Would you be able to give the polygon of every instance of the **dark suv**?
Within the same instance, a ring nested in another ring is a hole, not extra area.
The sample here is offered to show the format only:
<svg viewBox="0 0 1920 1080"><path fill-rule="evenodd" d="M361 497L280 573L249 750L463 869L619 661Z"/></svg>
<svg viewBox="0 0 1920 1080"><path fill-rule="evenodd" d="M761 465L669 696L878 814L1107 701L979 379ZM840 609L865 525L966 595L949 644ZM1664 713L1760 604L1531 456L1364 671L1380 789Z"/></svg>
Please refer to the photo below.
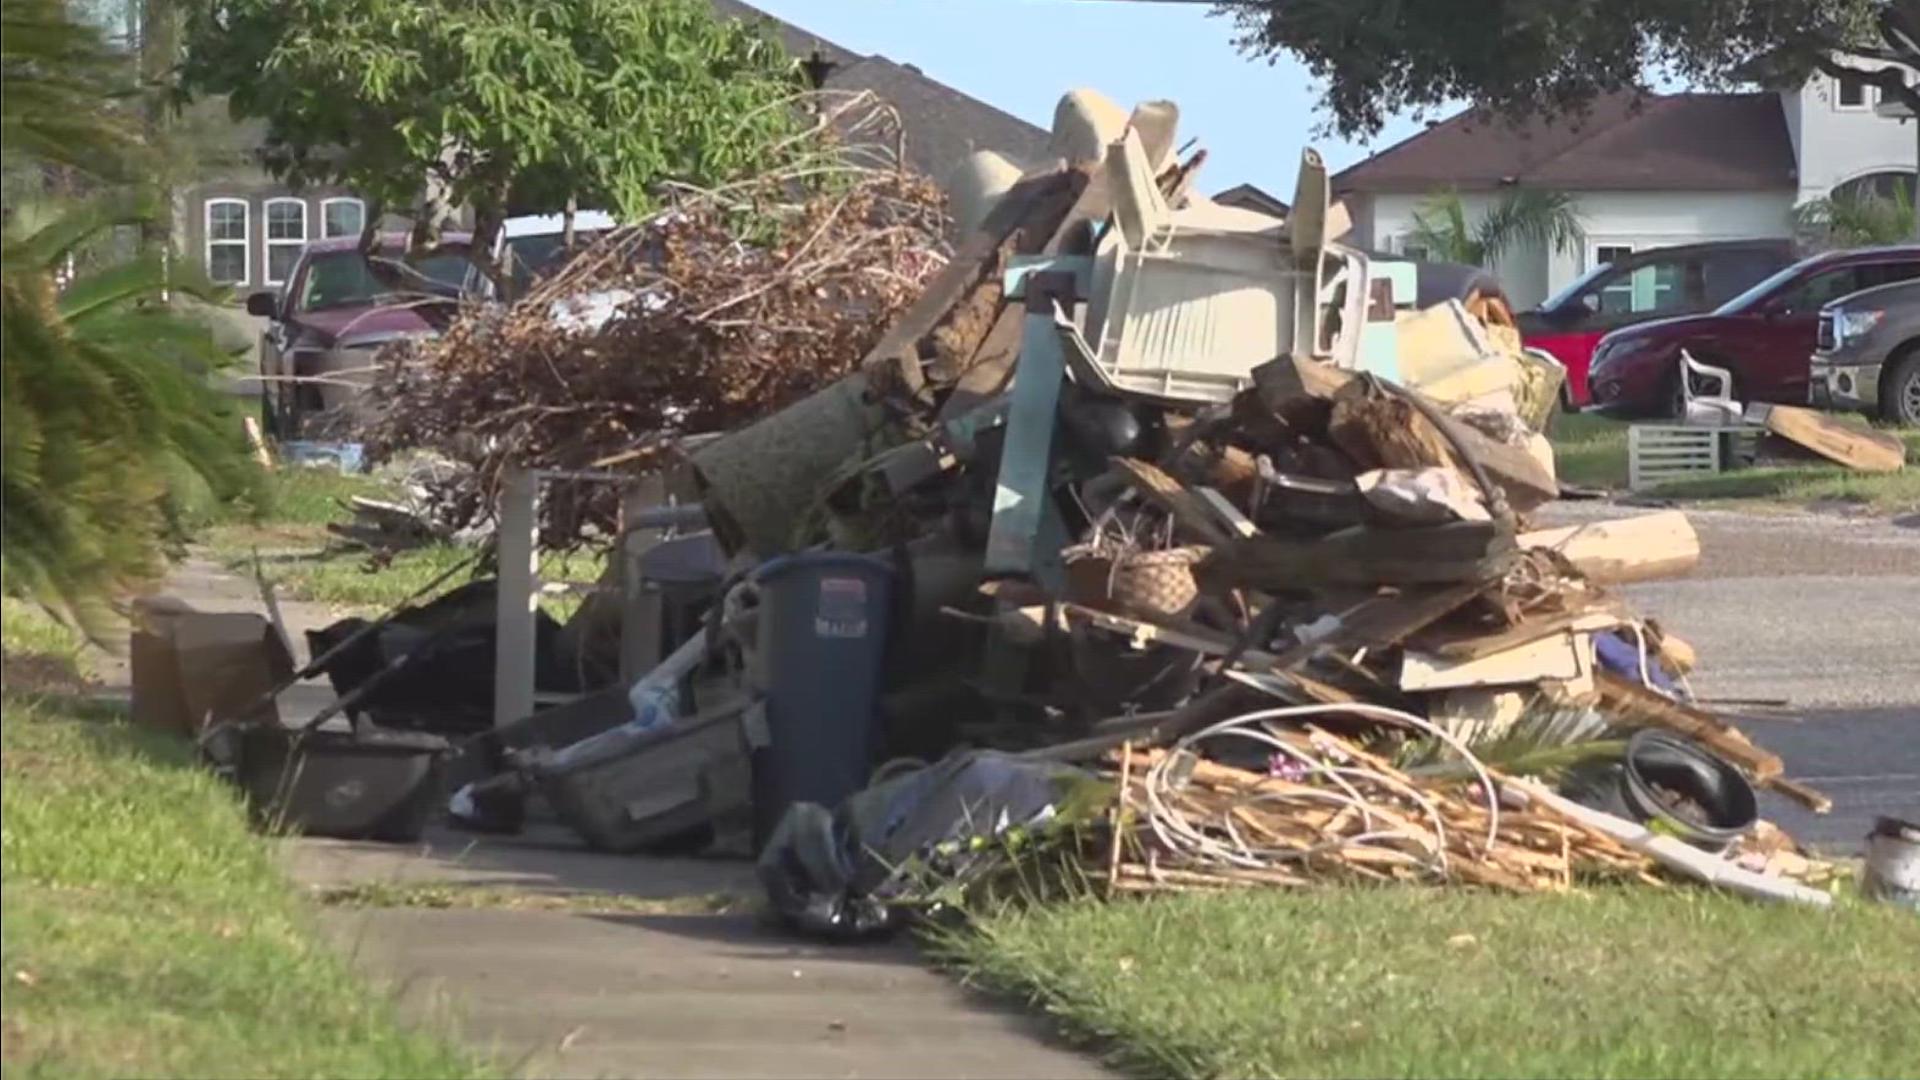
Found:
<svg viewBox="0 0 1920 1080"><path fill-rule="evenodd" d="M1811 403L1818 407L1862 410L1906 426L1920 426L1920 280L1883 285L1844 297L1825 306L1818 316L1816 347L1811 359Z"/></svg>
<svg viewBox="0 0 1920 1080"><path fill-rule="evenodd" d="M1656 248L1626 254L1598 266L1534 309L1516 317L1525 344L1553 354L1567 369L1566 393L1569 404L1577 408L1589 403L1589 366L1595 348L1605 334L1626 326L1672 316L1709 311L1796 260L1790 241L1781 238L1719 242Z"/></svg>
<svg viewBox="0 0 1920 1080"><path fill-rule="evenodd" d="M1594 409L1631 415L1675 416L1680 396L1678 357L1683 349L1701 363L1728 369L1734 378L1733 398L1740 401L1804 404L1809 400L1810 356L1815 350L1819 310L1829 302L1875 286L1920 278L1920 245L1827 252L1786 267L1710 313L1648 322L1609 333L1595 350L1590 375Z"/></svg>

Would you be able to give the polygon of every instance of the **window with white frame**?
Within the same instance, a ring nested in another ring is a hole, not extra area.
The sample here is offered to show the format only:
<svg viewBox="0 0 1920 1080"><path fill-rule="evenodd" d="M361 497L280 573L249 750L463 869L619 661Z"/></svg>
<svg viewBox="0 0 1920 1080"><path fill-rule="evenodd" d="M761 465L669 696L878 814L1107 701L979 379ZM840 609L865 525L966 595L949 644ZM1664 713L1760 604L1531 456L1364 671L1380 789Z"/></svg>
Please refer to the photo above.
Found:
<svg viewBox="0 0 1920 1080"><path fill-rule="evenodd" d="M321 205L322 215L322 237L359 236L364 226L365 207L361 199L349 197L337 197L324 200Z"/></svg>
<svg viewBox="0 0 1920 1080"><path fill-rule="evenodd" d="M1872 103L1871 89L1863 77L1856 75L1843 75L1836 78L1833 99L1835 108L1839 110L1864 110L1870 107Z"/></svg>
<svg viewBox="0 0 1920 1080"><path fill-rule="evenodd" d="M1423 261L1429 258L1429 253L1425 246L1417 242L1409 235L1402 235L1399 239L1400 254L1409 259L1417 261Z"/></svg>
<svg viewBox="0 0 1920 1080"><path fill-rule="evenodd" d="M205 263L208 277L218 284L241 285L248 283L250 275L249 205L246 200L235 198L212 198L205 203Z"/></svg>
<svg viewBox="0 0 1920 1080"><path fill-rule="evenodd" d="M281 197L266 200L264 204L265 232L265 285L279 285L287 280L307 239L307 205L304 199Z"/></svg>
<svg viewBox="0 0 1920 1080"><path fill-rule="evenodd" d="M1681 302L1684 261L1676 259L1655 259L1636 268L1630 273L1613 276L1599 291L1600 313L1605 314L1632 314L1669 311ZM1633 244L1603 243L1592 246L1592 265L1596 266L1618 262L1631 256L1636 248Z"/></svg>

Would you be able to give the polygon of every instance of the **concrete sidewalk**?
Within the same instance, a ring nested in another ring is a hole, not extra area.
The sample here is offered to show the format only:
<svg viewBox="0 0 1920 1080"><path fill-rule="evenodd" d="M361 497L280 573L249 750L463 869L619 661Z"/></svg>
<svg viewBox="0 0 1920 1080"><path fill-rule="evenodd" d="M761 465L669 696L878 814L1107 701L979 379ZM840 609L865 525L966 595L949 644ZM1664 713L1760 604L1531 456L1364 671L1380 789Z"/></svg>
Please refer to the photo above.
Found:
<svg viewBox="0 0 1920 1080"><path fill-rule="evenodd" d="M322 908L321 924L369 975L396 992L402 1010L429 1027L451 1022L464 1038L523 1075L581 1077L1085 1077L1108 1075L1093 1060L1049 1041L1041 1021L981 998L934 971L905 943L825 948L766 925L755 915L657 915L593 912L595 895L621 898L607 908L759 895L750 864L742 860L608 856L591 852L563 827L534 824L520 837L482 837L434 827L419 845L394 845L296 837L281 842L289 874L298 885L315 890L377 886L484 890L491 907ZM255 584L196 558L170 579L168 593L205 611L264 611ZM304 632L333 620L324 606L279 602L297 653L305 656ZM333 699L323 680L296 688L282 704L283 718L294 721ZM517 896L568 897L557 910L523 910L509 903ZM128 684L124 661L102 663L101 681L121 693Z"/></svg>
<svg viewBox="0 0 1920 1080"><path fill-rule="evenodd" d="M836 947L805 943L761 925L754 916L604 914L508 910L333 909L322 922L364 969L397 987L402 1010L430 1024L451 1004L460 1035L531 1077L1086 1077L1107 1075L1089 1059L1048 1041L1040 1021L983 1000L927 967L910 947L901 944Z"/></svg>
<svg viewBox="0 0 1920 1080"><path fill-rule="evenodd" d="M757 914L693 915L593 911L596 896L659 900L756 895L750 864L743 861L607 856L584 851L556 827L513 838L474 837L436 829L419 845L398 846L298 838L285 842L294 880L315 890L373 884L467 888L566 896L581 910L522 910L507 908L327 908L322 923L363 969L396 991L402 1010L427 1026L452 1022L461 1037L533 1077L1085 1077L1107 1075L1093 1061L1049 1040L1040 1021L986 1000L937 973L905 942L833 947L805 941L768 924Z"/></svg>

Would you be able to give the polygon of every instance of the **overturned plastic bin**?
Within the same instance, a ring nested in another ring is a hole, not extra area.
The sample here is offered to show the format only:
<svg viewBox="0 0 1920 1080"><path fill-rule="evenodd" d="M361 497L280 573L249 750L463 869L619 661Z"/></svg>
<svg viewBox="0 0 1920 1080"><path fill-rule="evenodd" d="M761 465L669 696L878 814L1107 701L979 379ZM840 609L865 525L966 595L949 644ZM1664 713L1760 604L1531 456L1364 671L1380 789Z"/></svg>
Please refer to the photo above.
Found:
<svg viewBox="0 0 1920 1080"><path fill-rule="evenodd" d="M800 801L834 807L866 785L878 738L878 701L890 624L894 571L887 562L869 556L836 552L811 552L775 558L758 568L751 579L759 594L757 648L766 726L755 739L752 757L755 849L763 844L788 806Z"/></svg>

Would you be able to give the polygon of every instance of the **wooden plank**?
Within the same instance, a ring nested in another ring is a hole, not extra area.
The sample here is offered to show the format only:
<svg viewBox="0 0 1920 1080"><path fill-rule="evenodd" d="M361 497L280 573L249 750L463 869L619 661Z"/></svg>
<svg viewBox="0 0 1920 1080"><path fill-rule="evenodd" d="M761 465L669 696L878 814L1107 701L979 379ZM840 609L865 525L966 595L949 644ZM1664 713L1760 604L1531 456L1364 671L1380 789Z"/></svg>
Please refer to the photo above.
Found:
<svg viewBox="0 0 1920 1080"><path fill-rule="evenodd" d="M954 371L941 373L957 381L938 414L942 421L958 417L1001 392L1012 377L1022 341L1024 306L1002 302L992 323L975 348ZM1015 254L1061 254L1078 225L1106 216L1109 207L1104 183L1083 167L1068 171L1066 185L1058 195L1035 200L1012 239Z"/></svg>
<svg viewBox="0 0 1920 1080"><path fill-rule="evenodd" d="M1564 556L1591 581L1604 584L1619 584L1675 577L1690 571L1699 561L1701 550L1699 536L1683 512L1675 510L1524 533L1517 539L1522 548L1554 549Z"/></svg>
<svg viewBox="0 0 1920 1080"><path fill-rule="evenodd" d="M1580 679L1592 669L1591 641L1586 635L1564 630L1493 654L1463 659L1451 659L1407 651L1403 657L1399 679L1401 690L1420 692L1477 687L1531 684L1544 680L1569 681Z"/></svg>
<svg viewBox="0 0 1920 1080"><path fill-rule="evenodd" d="M1893 472L1902 468L1905 460L1905 446L1898 437L1886 433L1863 430L1844 423L1834 417L1803 407L1780 405L1765 406L1764 426L1769 432L1805 447L1836 463L1856 470L1872 472Z"/></svg>
<svg viewBox="0 0 1920 1080"><path fill-rule="evenodd" d="M1325 430L1335 396L1358 376L1353 373L1313 359L1285 355L1252 369L1255 398L1267 411L1290 427L1305 434L1316 435Z"/></svg>
<svg viewBox="0 0 1920 1080"><path fill-rule="evenodd" d="M1332 418L1335 399L1344 392L1359 394L1349 387L1359 376L1324 363L1284 356L1254 369L1253 374L1258 403L1288 426L1311 435L1323 432ZM1554 477L1523 449L1495 441L1474 428L1448 420L1446 427L1505 492L1508 503L1521 513L1558 497L1558 484ZM1423 414L1407 422L1428 431L1395 436L1403 441L1429 447L1441 434ZM1463 463L1454 461L1449 441L1449 453L1437 457L1431 464L1450 464L1469 472Z"/></svg>
<svg viewBox="0 0 1920 1080"><path fill-rule="evenodd" d="M1423 417L1412 401L1376 390L1363 383L1352 383L1335 395L1328 423L1328 437L1363 471L1384 468L1417 469L1428 467L1455 467L1455 454L1445 435Z"/></svg>
<svg viewBox="0 0 1920 1080"><path fill-rule="evenodd" d="M1223 546L1232 542L1233 536L1218 522L1217 517L1205 501L1186 489L1180 482L1153 464L1135 459L1115 457L1111 462L1114 468L1125 480L1145 497L1171 514L1180 528L1215 546Z"/></svg>
<svg viewBox="0 0 1920 1080"><path fill-rule="evenodd" d="M1285 668L1295 667L1322 648L1391 647L1458 610L1483 592L1486 586L1478 584L1462 584L1431 590L1384 594L1370 598L1339 614L1334 629L1287 649L1276 658L1276 665Z"/></svg>
<svg viewBox="0 0 1920 1080"><path fill-rule="evenodd" d="M1672 700L1635 682L1609 672L1601 672L1595 678L1602 710L1617 718L1619 722L1635 727L1655 726L1674 731L1696 741L1750 772L1761 781L1782 775L1784 765L1778 756L1755 746L1741 733L1710 713Z"/></svg>
<svg viewBox="0 0 1920 1080"><path fill-rule="evenodd" d="M878 370L892 371L910 391L918 392L925 381L921 369L922 346L977 289L988 288L998 297L999 277L1006 258L1017 247L1016 233L1033 207L1070 184L1073 173L1065 169L1023 177L1000 199L979 230L962 242L952 258L862 360L861 368L870 374ZM979 324L973 346L992 328L989 320ZM946 346L958 352L965 343L955 336Z"/></svg>
<svg viewBox="0 0 1920 1080"><path fill-rule="evenodd" d="M1511 536L1489 522L1458 522L1440 526L1394 529L1361 526L1335 532L1313 542L1262 536L1235 541L1199 564L1204 586L1211 584L1263 589L1385 585L1424 585L1490 581L1506 571L1516 550Z"/></svg>
<svg viewBox="0 0 1920 1080"><path fill-rule="evenodd" d="M496 648L494 679L494 723L497 728L532 714L534 706L535 672L535 614L538 602L538 506L541 482L533 471L517 468L507 474L501 489L497 534L499 574L497 583Z"/></svg>
<svg viewBox="0 0 1920 1080"><path fill-rule="evenodd" d="M662 597L657 589L648 589L642 571L643 555L661 539L662 531L635 527L643 511L664 501L666 478L657 472L635 481L622 489L620 507L619 579L621 592L619 671L622 683L629 685L654 668L662 660Z"/></svg>
<svg viewBox="0 0 1920 1080"><path fill-rule="evenodd" d="M1437 657L1457 661L1472 660L1501 653L1565 631L1591 633L1612 629L1626 622L1617 602L1609 602L1607 608L1558 613L1526 620L1500 633L1442 641L1423 648Z"/></svg>

